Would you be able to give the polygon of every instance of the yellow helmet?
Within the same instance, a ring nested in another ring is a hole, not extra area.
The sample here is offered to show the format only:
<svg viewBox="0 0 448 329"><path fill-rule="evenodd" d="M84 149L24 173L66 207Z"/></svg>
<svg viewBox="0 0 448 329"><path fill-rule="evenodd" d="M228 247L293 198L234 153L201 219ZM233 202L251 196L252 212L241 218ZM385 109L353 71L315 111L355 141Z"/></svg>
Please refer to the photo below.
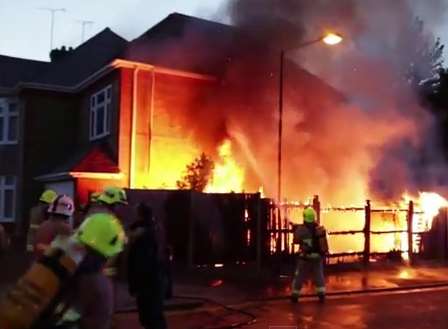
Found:
<svg viewBox="0 0 448 329"><path fill-rule="evenodd" d="M108 258L112 257L118 254L123 250L126 239L125 233L123 227L118 219L113 215L106 213L96 213L86 218L75 234L78 241L94 250L105 257Z"/></svg>
<svg viewBox="0 0 448 329"><path fill-rule="evenodd" d="M125 190L121 188L117 187L108 187L98 196L97 200L109 205L118 204L128 204L127 200L127 196Z"/></svg>
<svg viewBox="0 0 448 329"><path fill-rule="evenodd" d="M303 214L303 219L305 223L311 223L315 222L315 221L317 217L316 211L312 208L310 207L308 207L304 209Z"/></svg>
<svg viewBox="0 0 448 329"><path fill-rule="evenodd" d="M57 193L54 191L50 189L46 189L41 195L39 199L39 201L49 204L51 204L57 197Z"/></svg>
<svg viewBox="0 0 448 329"><path fill-rule="evenodd" d="M89 202L96 202L101 194L100 192L93 192L90 196L89 200L91 201Z"/></svg>

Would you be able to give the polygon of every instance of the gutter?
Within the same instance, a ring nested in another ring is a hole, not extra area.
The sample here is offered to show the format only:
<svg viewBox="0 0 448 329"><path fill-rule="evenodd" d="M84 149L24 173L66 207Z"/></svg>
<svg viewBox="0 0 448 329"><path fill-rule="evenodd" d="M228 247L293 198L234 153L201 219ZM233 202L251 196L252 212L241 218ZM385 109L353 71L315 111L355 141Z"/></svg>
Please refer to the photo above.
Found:
<svg viewBox="0 0 448 329"><path fill-rule="evenodd" d="M199 74L181 70L172 69L150 65L145 63L120 59L116 59L108 64L79 83L77 85L68 87L64 86L29 82L21 83L17 84L15 88L6 88L4 89L7 93L15 92L19 92L24 89L34 89L48 91L53 91L67 93L77 93L111 72L118 68L128 68L133 69L138 68L139 70L150 71L157 73L170 75L194 79L213 82L219 80L215 77L210 75ZM0 88L0 94L4 90Z"/></svg>
<svg viewBox="0 0 448 329"><path fill-rule="evenodd" d="M38 176L33 179L40 181L45 181L65 179L74 178L95 179L114 180L119 180L123 178L123 173L119 172L119 173L95 172L62 172L58 173L48 174Z"/></svg>

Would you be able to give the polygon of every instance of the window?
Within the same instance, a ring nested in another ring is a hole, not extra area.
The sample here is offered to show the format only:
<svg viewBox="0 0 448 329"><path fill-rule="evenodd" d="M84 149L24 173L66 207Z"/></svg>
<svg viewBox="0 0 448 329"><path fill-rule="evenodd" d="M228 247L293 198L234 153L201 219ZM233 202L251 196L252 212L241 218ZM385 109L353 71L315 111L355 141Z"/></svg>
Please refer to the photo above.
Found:
<svg viewBox="0 0 448 329"><path fill-rule="evenodd" d="M111 100L112 88L109 84L109 86L103 89L91 96L90 103L90 139L93 140L101 138L110 134L111 107Z"/></svg>
<svg viewBox="0 0 448 329"><path fill-rule="evenodd" d="M17 103L8 101L4 99L0 99L0 144L16 144L18 140L18 114Z"/></svg>
<svg viewBox="0 0 448 329"><path fill-rule="evenodd" d="M0 222L10 221L14 221L15 215L16 186L16 178L13 176L0 176Z"/></svg>

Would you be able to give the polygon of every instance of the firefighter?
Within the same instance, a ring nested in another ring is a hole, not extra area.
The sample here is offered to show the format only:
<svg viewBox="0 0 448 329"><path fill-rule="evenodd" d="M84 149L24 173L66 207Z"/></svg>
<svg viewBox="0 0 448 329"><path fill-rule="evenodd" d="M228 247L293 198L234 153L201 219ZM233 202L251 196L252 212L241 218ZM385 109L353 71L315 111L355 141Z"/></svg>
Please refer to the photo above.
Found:
<svg viewBox="0 0 448 329"><path fill-rule="evenodd" d="M106 187L101 193L97 194L93 198L89 199L92 201L88 211L87 212L87 216L97 213L110 214L115 216L118 218L122 217L119 214L120 206L127 205L127 196L125 190L119 187ZM104 271L110 276L117 276L117 270L120 266L120 259L118 258L110 259Z"/></svg>
<svg viewBox="0 0 448 329"><path fill-rule="evenodd" d="M48 215L47 213L48 207L54 200L57 196L57 193L52 190L48 189L43 192L40 197L38 202L35 206L31 208L29 220L29 227L27 237L27 251L33 252L34 248L34 242L36 231L41 223L42 223L47 219Z"/></svg>
<svg viewBox="0 0 448 329"><path fill-rule="evenodd" d="M72 300L72 306L75 310L69 309L69 313L64 316L62 323L67 322L78 322L80 329L110 329L113 315L113 300L114 302L112 283L104 272L107 261L120 253L123 249L125 238L125 234L119 221L115 216L105 213L97 213L88 217L78 230L78 238L83 244L87 246L88 253L80 265L74 282L72 291L67 294L68 300ZM79 313L79 320L75 317ZM74 298L69 297L74 294ZM103 239L99 239L100 235Z"/></svg>
<svg viewBox="0 0 448 329"><path fill-rule="evenodd" d="M157 224L154 220L151 207L141 202L137 207L138 219L131 228L128 258L128 281L130 294L136 298L140 322L143 327L149 329L167 329L166 319L163 312L164 308L164 301L166 294L166 288L167 272L165 268L165 260L163 254L163 247L160 240L160 233L157 229Z"/></svg>
<svg viewBox="0 0 448 329"><path fill-rule="evenodd" d="M321 303L325 301L325 282L323 269L325 256L328 252L328 243L325 228L319 225L316 221L317 216L315 210L310 207L306 207L303 212L303 224L297 226L294 235L294 243L298 243L300 247L298 257L297 264L292 283L292 288L291 301L297 303L300 295L300 291L305 280L311 271L315 285L316 292Z"/></svg>
<svg viewBox="0 0 448 329"><path fill-rule="evenodd" d="M103 212L114 214L116 215L118 205L128 205L127 196L125 190L121 188L117 187L106 187L104 191L98 194L92 194L90 205L87 214L88 215L95 213L105 213Z"/></svg>
<svg viewBox="0 0 448 329"><path fill-rule="evenodd" d="M66 195L59 195L48 208L47 212L48 214L48 219L43 222L39 227L36 232L34 246L34 255L38 258L42 255L52 242L58 235L69 236L72 232L72 228L70 221L75 209L74 204L72 199Z"/></svg>
<svg viewBox="0 0 448 329"><path fill-rule="evenodd" d="M36 329L51 328L54 323L47 321L55 317L44 315L53 314L56 306L60 305L62 291L66 292L73 291L76 297L78 292L85 295L75 299L74 304L79 306L80 317L80 328L85 329L93 328L97 329L106 328L110 323L111 301L107 294L101 294L101 290L96 286L90 286L88 280L81 284L76 273L82 278L84 268L101 268L100 264L107 259L116 255L122 251L126 237L122 226L116 217L106 214L95 214L87 218L76 232L68 239L55 239L42 258L32 265L29 270L0 302L0 328L17 329ZM81 286L85 291L79 291ZM100 312L103 308L106 312ZM95 297L100 297L97 301Z"/></svg>

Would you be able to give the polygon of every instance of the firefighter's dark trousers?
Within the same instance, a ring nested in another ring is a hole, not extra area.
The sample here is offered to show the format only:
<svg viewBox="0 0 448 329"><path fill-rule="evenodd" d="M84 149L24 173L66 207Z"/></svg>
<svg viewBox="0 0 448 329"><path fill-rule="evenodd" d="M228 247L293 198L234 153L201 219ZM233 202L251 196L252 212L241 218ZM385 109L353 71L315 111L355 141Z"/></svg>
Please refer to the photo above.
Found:
<svg viewBox="0 0 448 329"><path fill-rule="evenodd" d="M138 294L137 297L137 303L139 315L140 322L145 329L166 329L167 327L166 321L164 315L164 296L158 289L154 289L157 290L148 293Z"/></svg>
<svg viewBox="0 0 448 329"><path fill-rule="evenodd" d="M309 258L299 257L297 263L297 264L292 283L292 295L296 297L300 296L300 291L305 281L311 273L315 285L316 293L319 295L325 295L325 281L323 267L323 258L319 256L315 258Z"/></svg>

